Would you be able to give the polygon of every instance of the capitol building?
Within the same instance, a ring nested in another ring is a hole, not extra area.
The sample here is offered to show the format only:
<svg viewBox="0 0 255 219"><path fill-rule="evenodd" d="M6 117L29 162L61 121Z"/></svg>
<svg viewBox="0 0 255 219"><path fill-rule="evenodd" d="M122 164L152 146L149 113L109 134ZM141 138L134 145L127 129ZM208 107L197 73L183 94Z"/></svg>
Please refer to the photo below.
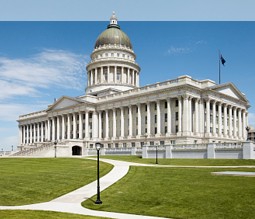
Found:
<svg viewBox="0 0 255 219"><path fill-rule="evenodd" d="M91 59L87 66L87 84L85 94L77 97L62 96L44 110L20 116L18 120L19 132L19 143L18 147L21 151L56 143L64 155L68 156L75 155L83 155L84 149L95 148L95 142L101 142L105 148L140 148L144 145L162 145L214 143L233 143L245 141L247 137L248 113L249 103L244 94L232 83L218 84L211 80L196 80L187 75L180 76L174 79L141 87L139 85L140 67L136 61L136 56L129 38L121 29L114 13L110 19L110 23L104 31L97 37Z"/></svg>

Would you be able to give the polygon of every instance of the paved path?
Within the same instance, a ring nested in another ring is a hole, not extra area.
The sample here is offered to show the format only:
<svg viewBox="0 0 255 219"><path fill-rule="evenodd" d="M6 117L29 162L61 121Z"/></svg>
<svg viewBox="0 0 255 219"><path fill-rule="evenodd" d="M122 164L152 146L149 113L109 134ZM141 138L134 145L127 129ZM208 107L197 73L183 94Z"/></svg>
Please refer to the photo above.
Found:
<svg viewBox="0 0 255 219"><path fill-rule="evenodd" d="M91 183L74 191L57 198L49 202L20 206L0 206L0 210L43 210L70 213L85 215L105 217L121 219L150 219L163 218L159 217L146 216L129 214L100 211L97 211L88 209L81 206L81 202L95 195L97 191L96 192L97 186L97 180ZM139 166L148 166L145 164L141 164L104 159L100 159L100 160L114 165L113 169L107 174L100 179L100 190L102 191L110 186L119 180L127 174L130 166L132 165Z"/></svg>
<svg viewBox="0 0 255 219"><path fill-rule="evenodd" d="M163 218L159 217L146 216L129 214L100 211L97 211L88 209L81 206L81 202L95 195L97 186L97 180L91 183L74 191L57 198L49 202L28 205L22 206L0 206L0 210L8 209L13 210L18 210L16 209L25 210L42 210L53 211L78 214L85 215L105 217L121 219L150 219ZM255 166L187 166L167 165L163 165L143 164L127 162L107 159L99 159L102 161L112 164L114 167L110 172L100 179L100 190L102 191L110 186L119 180L127 174L130 166L142 166L161 167L184 168L255 168Z"/></svg>

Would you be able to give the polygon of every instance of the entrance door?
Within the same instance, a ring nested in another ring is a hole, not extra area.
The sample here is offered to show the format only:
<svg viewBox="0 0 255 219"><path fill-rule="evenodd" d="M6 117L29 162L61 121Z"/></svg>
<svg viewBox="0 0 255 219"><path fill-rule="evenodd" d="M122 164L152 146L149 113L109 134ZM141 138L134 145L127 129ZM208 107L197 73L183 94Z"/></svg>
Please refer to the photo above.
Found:
<svg viewBox="0 0 255 219"><path fill-rule="evenodd" d="M78 146L73 146L72 149L72 154L73 156L78 155L82 155L82 148Z"/></svg>

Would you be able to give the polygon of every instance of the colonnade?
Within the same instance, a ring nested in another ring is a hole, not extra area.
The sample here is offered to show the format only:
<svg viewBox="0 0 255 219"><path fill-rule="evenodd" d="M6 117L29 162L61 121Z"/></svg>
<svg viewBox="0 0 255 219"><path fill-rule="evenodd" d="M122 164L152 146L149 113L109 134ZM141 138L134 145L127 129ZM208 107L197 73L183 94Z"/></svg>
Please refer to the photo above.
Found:
<svg viewBox="0 0 255 219"><path fill-rule="evenodd" d="M91 111L75 112L67 114L51 116L47 120L23 125L20 125L20 140L21 144L28 144L58 140L63 141L63 140L78 139L94 140L101 139L107 140L126 139L146 137L155 137L194 136L200 138L206 137L211 138L216 137L242 140L246 139L247 114L246 109L241 108L212 99L207 98L205 99L188 95L182 95L177 97L140 103L95 111Z"/></svg>
<svg viewBox="0 0 255 219"><path fill-rule="evenodd" d="M111 83L111 82L115 84L127 84L135 86L139 86L139 75L138 71L132 68L129 68L121 66L116 66L106 65L108 66L103 66L89 70L88 73L88 86L97 85L95 84Z"/></svg>

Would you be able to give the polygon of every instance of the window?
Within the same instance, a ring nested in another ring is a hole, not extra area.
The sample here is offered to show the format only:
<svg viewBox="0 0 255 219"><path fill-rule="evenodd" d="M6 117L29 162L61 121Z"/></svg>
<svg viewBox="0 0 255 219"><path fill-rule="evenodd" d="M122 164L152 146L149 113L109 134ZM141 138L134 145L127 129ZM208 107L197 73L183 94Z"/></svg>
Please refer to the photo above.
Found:
<svg viewBox="0 0 255 219"><path fill-rule="evenodd" d="M175 112L175 120L178 121L179 117L178 112Z"/></svg>
<svg viewBox="0 0 255 219"><path fill-rule="evenodd" d="M145 116L145 124L147 124L147 116Z"/></svg>
<svg viewBox="0 0 255 219"><path fill-rule="evenodd" d="M155 122L156 124L157 122L157 116L156 114L154 118Z"/></svg>
<svg viewBox="0 0 255 219"><path fill-rule="evenodd" d="M133 142L131 143L132 147L135 147L135 142Z"/></svg>
<svg viewBox="0 0 255 219"><path fill-rule="evenodd" d="M118 72L117 75L117 81L120 81L121 79L121 73Z"/></svg>
<svg viewBox="0 0 255 219"><path fill-rule="evenodd" d="M178 99L175 101L175 105L177 108L179 103Z"/></svg>
<svg viewBox="0 0 255 219"><path fill-rule="evenodd" d="M165 122L169 121L168 120L167 113L165 113Z"/></svg>
<svg viewBox="0 0 255 219"><path fill-rule="evenodd" d="M156 126L154 132L155 130L155 134L157 134L157 128Z"/></svg>
<svg viewBox="0 0 255 219"><path fill-rule="evenodd" d="M167 100L165 103L165 108L167 108Z"/></svg>
<svg viewBox="0 0 255 219"><path fill-rule="evenodd" d="M176 125L176 134L179 130L178 129L178 125Z"/></svg>
<svg viewBox="0 0 255 219"><path fill-rule="evenodd" d="M127 147L126 143L123 143L123 147L126 148Z"/></svg>
<svg viewBox="0 0 255 219"><path fill-rule="evenodd" d="M111 53L112 58L114 55L114 53Z"/></svg>
<svg viewBox="0 0 255 219"><path fill-rule="evenodd" d="M166 143L164 141L160 141L160 145L164 145Z"/></svg>
<svg viewBox="0 0 255 219"><path fill-rule="evenodd" d="M150 145L154 145L154 141L150 141Z"/></svg>
<svg viewBox="0 0 255 219"><path fill-rule="evenodd" d="M147 105L145 105L145 110L147 113Z"/></svg>
<svg viewBox="0 0 255 219"><path fill-rule="evenodd" d="M147 128L145 128L145 133L147 133Z"/></svg>
<svg viewBox="0 0 255 219"><path fill-rule="evenodd" d="M167 133L167 126L165 126L165 133Z"/></svg>
<svg viewBox="0 0 255 219"><path fill-rule="evenodd" d="M155 108L153 109L157 110L157 103L155 103Z"/></svg>

